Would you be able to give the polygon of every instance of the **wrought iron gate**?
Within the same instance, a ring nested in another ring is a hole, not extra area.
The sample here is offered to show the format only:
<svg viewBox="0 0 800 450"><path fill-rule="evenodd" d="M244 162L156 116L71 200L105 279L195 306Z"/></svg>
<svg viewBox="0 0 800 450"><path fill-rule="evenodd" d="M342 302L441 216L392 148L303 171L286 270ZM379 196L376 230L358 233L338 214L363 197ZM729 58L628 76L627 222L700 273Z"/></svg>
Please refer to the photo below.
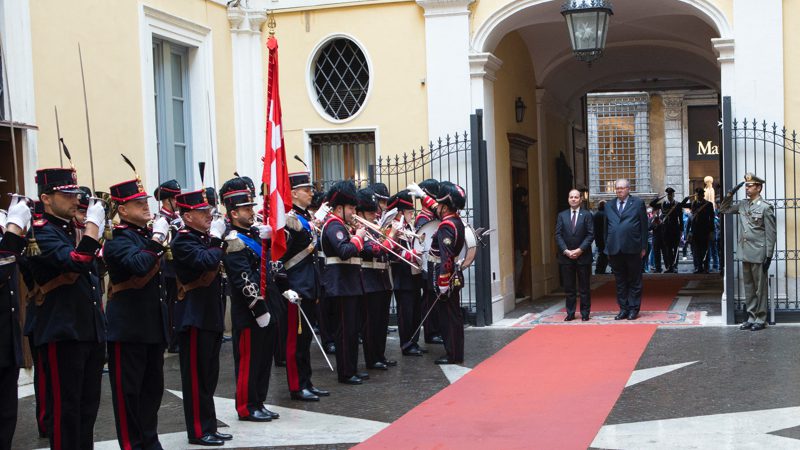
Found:
<svg viewBox="0 0 800 450"><path fill-rule="evenodd" d="M476 228L489 226L487 189L486 158L486 150L482 127L482 110L478 110L471 117L470 131L447 136L429 144L428 148L423 147L401 155L378 158L376 166L370 168L370 184L380 182L386 184L390 192L396 192L405 188L409 183L422 181L428 178L434 178L440 181L448 180L461 186L467 191L467 207L460 215ZM486 237L482 243L484 248L479 249L475 262L465 273L465 285L461 297L462 307L465 311L467 320L474 325L482 326L491 324L491 315L490 260L488 242L490 238Z"/></svg>
<svg viewBox="0 0 800 450"><path fill-rule="evenodd" d="M798 277L800 273L800 255L797 244L800 233L800 199L798 195L799 186L796 175L800 165L800 143L796 132L777 125L754 119L735 120L731 116L731 98L726 96L723 100L723 172L724 192L728 191L741 180L746 172L751 172L767 180L762 192L762 197L774 206L777 225L776 249L769 271L770 284L769 289L770 304L774 306L778 320L800 321L800 307ZM726 295L729 322L739 321L745 316L744 291L740 275L742 267L737 255L738 227L739 215L724 215ZM740 192L736 198L743 198Z"/></svg>

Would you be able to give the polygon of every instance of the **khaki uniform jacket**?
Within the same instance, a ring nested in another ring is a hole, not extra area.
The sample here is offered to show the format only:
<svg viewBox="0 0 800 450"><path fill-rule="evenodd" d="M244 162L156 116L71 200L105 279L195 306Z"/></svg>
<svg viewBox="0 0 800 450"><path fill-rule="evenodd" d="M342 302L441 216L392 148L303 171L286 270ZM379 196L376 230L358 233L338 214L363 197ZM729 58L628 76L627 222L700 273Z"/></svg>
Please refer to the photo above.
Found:
<svg viewBox="0 0 800 450"><path fill-rule="evenodd" d="M738 254L741 261L751 263L763 263L767 257L772 257L774 253L777 235L776 228L776 219L773 206L759 196L751 202L748 198L734 203L732 197L726 197L720 206L720 213L736 213L740 215L739 227Z"/></svg>

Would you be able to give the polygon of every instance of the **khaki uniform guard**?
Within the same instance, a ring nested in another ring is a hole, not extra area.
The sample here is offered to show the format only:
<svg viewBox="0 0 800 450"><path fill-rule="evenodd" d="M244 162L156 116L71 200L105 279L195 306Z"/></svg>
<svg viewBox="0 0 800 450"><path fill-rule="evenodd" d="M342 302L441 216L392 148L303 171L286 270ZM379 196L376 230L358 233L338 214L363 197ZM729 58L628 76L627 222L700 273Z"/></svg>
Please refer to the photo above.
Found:
<svg viewBox="0 0 800 450"><path fill-rule="evenodd" d="M739 227L738 254L743 266L742 273L748 317L746 322L742 324L741 329L750 329L756 331L764 328L767 314L768 300L768 270L775 250L776 238L776 220L773 205L762 198L760 194L765 181L751 173L747 173L743 182L729 192L720 205L720 213L732 214L737 212L740 216ZM733 195L744 184L747 188L747 198L734 203Z"/></svg>

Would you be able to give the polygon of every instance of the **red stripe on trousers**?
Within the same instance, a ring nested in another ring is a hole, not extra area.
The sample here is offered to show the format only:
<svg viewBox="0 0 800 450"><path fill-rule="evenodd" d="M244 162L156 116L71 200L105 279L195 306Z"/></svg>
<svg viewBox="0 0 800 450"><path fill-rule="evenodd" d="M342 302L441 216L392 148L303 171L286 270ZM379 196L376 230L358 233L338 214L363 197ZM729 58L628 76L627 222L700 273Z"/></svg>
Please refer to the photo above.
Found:
<svg viewBox="0 0 800 450"><path fill-rule="evenodd" d="M114 347L116 362L115 366L116 372L115 376L116 384L118 418L120 425L120 438L123 450L130 450L131 448L127 421L127 417L122 382L121 351L121 343L117 342Z"/></svg>
<svg viewBox="0 0 800 450"><path fill-rule="evenodd" d="M38 424L43 432L47 433L47 427L45 422L46 406L47 390L46 375L43 368L43 358L45 357L44 352L40 351L35 370L38 371L38 396L37 401L39 409L37 419Z"/></svg>
<svg viewBox="0 0 800 450"><path fill-rule="evenodd" d="M197 358L197 329L191 326L190 331L190 362L192 377L192 411L194 426L195 438L200 439L203 435L199 416L200 412L199 397L198 375Z"/></svg>
<svg viewBox="0 0 800 450"><path fill-rule="evenodd" d="M250 416L250 412L247 406L249 387L250 354L251 352L251 330L247 328L240 333L239 340L239 362L236 393L236 410L240 417L246 417Z"/></svg>
<svg viewBox="0 0 800 450"><path fill-rule="evenodd" d="M286 350L287 370L287 376L290 391L298 391L300 390L296 356L298 319L299 310L298 312L299 305L290 302L288 306L288 324Z"/></svg>
<svg viewBox="0 0 800 450"><path fill-rule="evenodd" d="M61 450L61 416L62 412L61 409L60 382L58 368L57 347L57 343L50 343L48 346L48 355L50 367L51 382L51 386L53 398L53 415L52 419L53 427L53 450Z"/></svg>

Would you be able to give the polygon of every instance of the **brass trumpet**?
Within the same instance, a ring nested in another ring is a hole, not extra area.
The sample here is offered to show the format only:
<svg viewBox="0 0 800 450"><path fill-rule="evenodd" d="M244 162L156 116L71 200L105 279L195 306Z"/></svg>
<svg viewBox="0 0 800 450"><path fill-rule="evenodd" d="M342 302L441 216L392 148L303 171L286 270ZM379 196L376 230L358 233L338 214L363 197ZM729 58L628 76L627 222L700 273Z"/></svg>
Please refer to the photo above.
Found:
<svg viewBox="0 0 800 450"><path fill-rule="evenodd" d="M389 236L383 233L383 230L376 224L369 221L355 214L351 217L360 225L379 234L382 238L389 241L394 245L399 247L407 251L415 257L419 261L421 261L421 257L415 254L409 249L402 245L400 243ZM405 261L410 262L393 252L391 252ZM377 239L370 235L367 235L372 239L377 241Z"/></svg>

